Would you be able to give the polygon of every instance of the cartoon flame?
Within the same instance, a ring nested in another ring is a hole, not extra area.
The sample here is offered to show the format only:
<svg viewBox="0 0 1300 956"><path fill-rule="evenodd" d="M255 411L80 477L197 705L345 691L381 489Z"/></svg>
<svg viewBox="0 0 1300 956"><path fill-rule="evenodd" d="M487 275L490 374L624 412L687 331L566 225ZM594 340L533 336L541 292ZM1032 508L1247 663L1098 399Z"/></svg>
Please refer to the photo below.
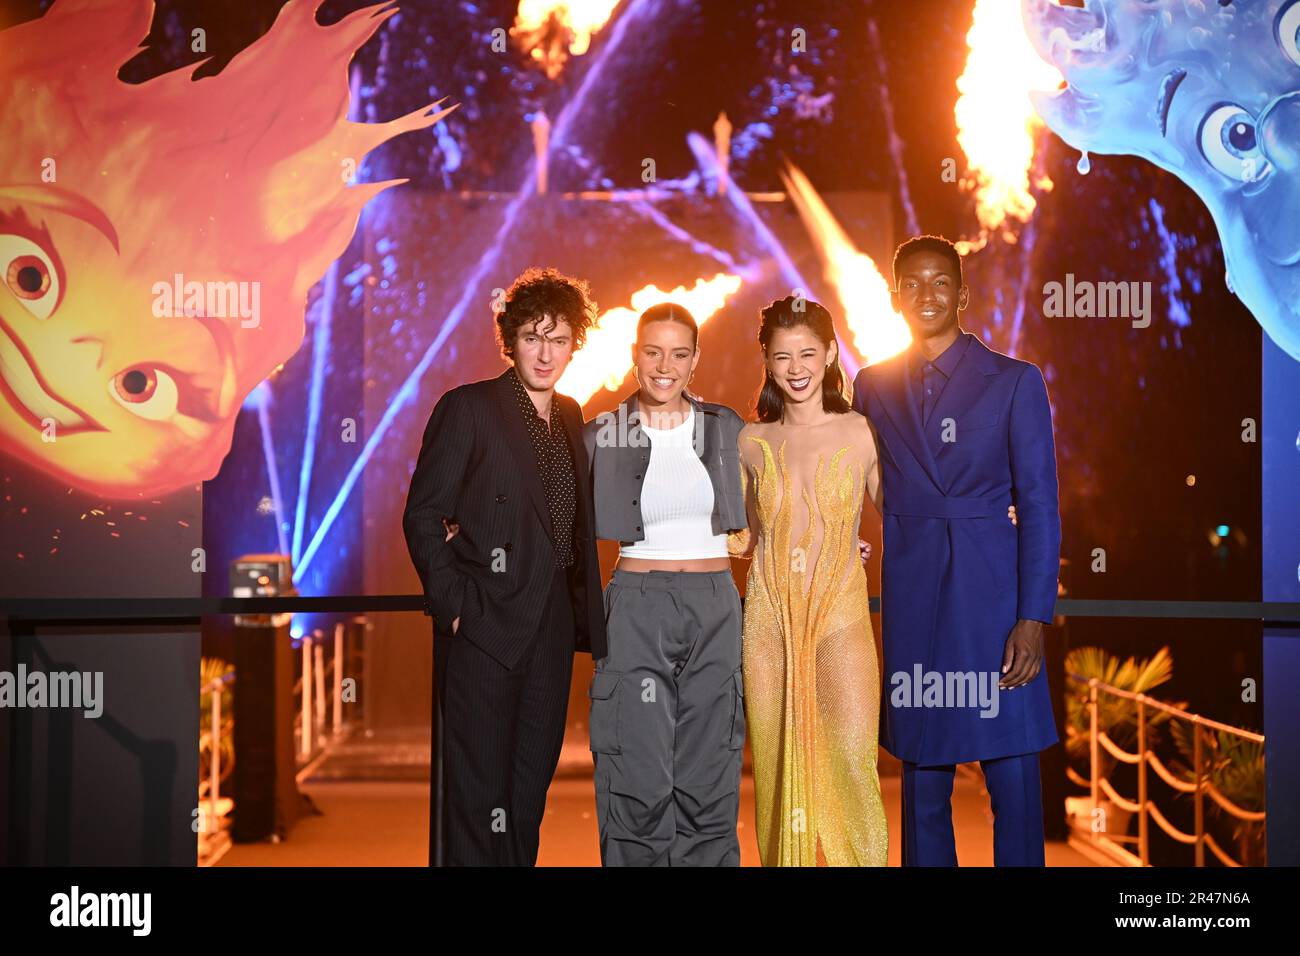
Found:
<svg viewBox="0 0 1300 956"><path fill-rule="evenodd" d="M787 191L798 212L822 261L825 278L833 285L845 311L845 322L852 335L854 349L868 366L902 352L911 341L911 334L903 318L894 311L890 299L890 285L871 257L858 250L804 174L790 163L782 172Z"/></svg>
<svg viewBox="0 0 1300 956"><path fill-rule="evenodd" d="M1055 90L1062 81L1061 73L1038 56L1025 32L1018 4L1007 0L977 0L967 41L970 50L964 71L956 83L960 95L954 107L958 141L967 159L967 172L960 184L975 195L977 218L986 234L1002 229L1009 218L1023 223L1031 216L1037 204L1031 192L1030 172L1039 135L1044 127L1029 98L1030 90ZM1051 181L1043 177L1033 184L1044 190L1051 188ZM1004 229L1004 240L1014 242L1015 235Z"/></svg>
<svg viewBox="0 0 1300 956"><path fill-rule="evenodd" d="M549 79L554 80L563 70L570 55L579 56L588 50L592 35L604 25L619 0L520 0L517 16L511 31L521 49L541 64Z"/></svg>
<svg viewBox="0 0 1300 956"><path fill-rule="evenodd" d="M711 279L698 279L691 289L681 286L665 293L651 283L633 294L630 307L617 307L602 313L595 327L588 332L583 348L577 352L557 385L558 390L584 404L602 387L613 392L620 388L632 366L632 351L636 338L636 326L640 314L653 305L670 301L684 306L702 327L741 287L741 278L720 272Z"/></svg>
<svg viewBox="0 0 1300 956"><path fill-rule="evenodd" d="M307 293L351 240L361 209L373 196L405 179L351 185L365 154L396 135L429 127L448 113L427 106L385 124L348 122L350 59L397 8L386 3L359 9L329 27L315 21L322 0L288 0L269 31L232 59L219 74L195 81L193 65L132 85L117 78L122 63L136 56L153 20L153 0L58 0L43 17L0 31L0 79L10 92L0 104L0 448L78 487L116 497L160 494L213 477L229 449L236 414L245 395L301 345ZM190 287L238 290L260 306L255 316L190 301ZM158 308L173 279L186 298ZM56 429L57 441L43 441L41 422Z"/></svg>

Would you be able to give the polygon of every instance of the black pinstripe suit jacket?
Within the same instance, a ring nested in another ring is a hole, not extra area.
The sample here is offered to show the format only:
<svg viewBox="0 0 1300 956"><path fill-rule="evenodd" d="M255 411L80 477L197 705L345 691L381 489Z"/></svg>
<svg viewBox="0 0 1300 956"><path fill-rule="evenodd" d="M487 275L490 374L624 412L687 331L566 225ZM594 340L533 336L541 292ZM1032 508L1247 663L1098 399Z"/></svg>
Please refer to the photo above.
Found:
<svg viewBox="0 0 1300 956"><path fill-rule="evenodd" d="M444 393L429 418L408 494L403 523L408 550L425 589L425 610L445 632L457 616L461 618L456 637L464 636L509 668L520 660L543 615L555 566L548 508L532 445L506 373L496 378L462 385ZM583 420L580 406L570 397L554 395L573 451L577 486L574 537L576 563L571 572L577 650L605 657L606 641L589 467L582 437ZM448 542L443 517L459 523L459 533Z"/></svg>

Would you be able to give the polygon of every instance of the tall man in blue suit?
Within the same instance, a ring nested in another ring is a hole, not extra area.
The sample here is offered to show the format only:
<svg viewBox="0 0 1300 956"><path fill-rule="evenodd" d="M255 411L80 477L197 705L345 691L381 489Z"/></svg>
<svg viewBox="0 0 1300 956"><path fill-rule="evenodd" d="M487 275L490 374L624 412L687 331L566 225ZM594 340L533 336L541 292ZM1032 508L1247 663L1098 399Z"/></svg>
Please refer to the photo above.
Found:
<svg viewBox="0 0 1300 956"><path fill-rule="evenodd" d="M995 865L1044 865L1044 843L1038 752L1058 741L1043 661L1043 629L1052 619L1057 591L1060 539L1057 476L1050 409L1043 376L1036 366L991 350L958 324L969 297L958 252L946 239L925 235L903 243L895 254L893 303L911 328L913 343L905 353L861 371L855 382L855 408L870 417L881 448L884 526L882 623L886 686L882 688L881 745L903 761L903 865L957 865L950 801L956 763L980 760L995 816ZM1017 508L1018 526L1005 519L1010 504Z"/></svg>

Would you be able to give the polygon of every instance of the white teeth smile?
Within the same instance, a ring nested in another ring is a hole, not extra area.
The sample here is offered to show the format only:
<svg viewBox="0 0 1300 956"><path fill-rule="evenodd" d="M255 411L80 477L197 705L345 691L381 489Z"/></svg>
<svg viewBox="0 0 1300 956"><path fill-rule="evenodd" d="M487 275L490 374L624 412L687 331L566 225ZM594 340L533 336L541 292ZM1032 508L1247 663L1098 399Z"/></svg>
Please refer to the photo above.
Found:
<svg viewBox="0 0 1300 956"><path fill-rule="evenodd" d="M788 383L792 389L801 390L806 387L807 387L810 382L810 377L807 377L799 379L792 379L788 380Z"/></svg>
<svg viewBox="0 0 1300 956"><path fill-rule="evenodd" d="M651 380L657 387L664 388L670 387L673 383L673 379L667 379L655 378Z"/></svg>

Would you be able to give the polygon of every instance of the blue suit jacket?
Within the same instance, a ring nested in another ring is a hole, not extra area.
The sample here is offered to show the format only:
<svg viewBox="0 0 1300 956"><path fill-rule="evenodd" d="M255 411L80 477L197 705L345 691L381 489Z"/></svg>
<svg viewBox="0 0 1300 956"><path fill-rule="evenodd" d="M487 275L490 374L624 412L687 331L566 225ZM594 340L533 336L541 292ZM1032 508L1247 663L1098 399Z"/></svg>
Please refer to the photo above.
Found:
<svg viewBox="0 0 1300 956"><path fill-rule="evenodd" d="M972 338L924 428L908 387L906 353L861 371L854 383L854 408L870 417L879 438L883 495L882 617L885 677L882 689L881 745L899 758L923 765L949 764L1039 751L1058 741L1045 672L1020 689L996 691L1006 639L1019 618L1051 622L1057 593L1060 541L1057 475L1050 408L1043 376L1036 366L994 351ZM1018 527L1006 519L1007 506L1016 504Z"/></svg>

